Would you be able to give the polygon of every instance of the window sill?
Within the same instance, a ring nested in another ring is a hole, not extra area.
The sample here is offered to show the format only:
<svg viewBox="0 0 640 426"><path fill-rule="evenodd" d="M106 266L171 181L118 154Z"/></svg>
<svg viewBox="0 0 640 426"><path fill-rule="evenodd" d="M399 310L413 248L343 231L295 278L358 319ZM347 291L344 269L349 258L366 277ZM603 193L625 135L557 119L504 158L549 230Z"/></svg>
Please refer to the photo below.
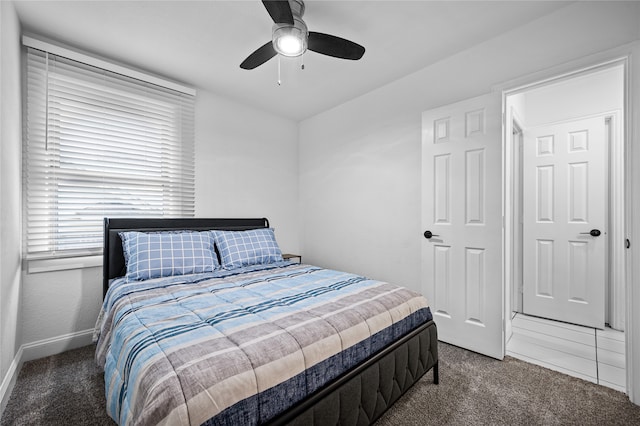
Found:
<svg viewBox="0 0 640 426"><path fill-rule="evenodd" d="M79 269L102 266L103 260L102 255L96 255L94 256L87 256L63 258L33 259L30 260L26 259L23 266L27 274L31 274L49 272L67 270Z"/></svg>

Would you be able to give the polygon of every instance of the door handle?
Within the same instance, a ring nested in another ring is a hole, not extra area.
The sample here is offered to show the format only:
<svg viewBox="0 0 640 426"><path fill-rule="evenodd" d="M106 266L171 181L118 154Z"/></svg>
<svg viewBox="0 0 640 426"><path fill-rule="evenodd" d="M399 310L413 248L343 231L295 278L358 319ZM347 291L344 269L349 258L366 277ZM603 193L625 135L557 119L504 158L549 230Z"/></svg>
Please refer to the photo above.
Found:
<svg viewBox="0 0 640 426"><path fill-rule="evenodd" d="M426 239L429 239L433 237L437 237L440 235L434 234L430 231L428 230L423 233L425 234L423 234Z"/></svg>
<svg viewBox="0 0 640 426"><path fill-rule="evenodd" d="M601 231L597 229L592 229L592 230L588 232L583 232L579 234L588 234L594 237L597 237L601 235Z"/></svg>

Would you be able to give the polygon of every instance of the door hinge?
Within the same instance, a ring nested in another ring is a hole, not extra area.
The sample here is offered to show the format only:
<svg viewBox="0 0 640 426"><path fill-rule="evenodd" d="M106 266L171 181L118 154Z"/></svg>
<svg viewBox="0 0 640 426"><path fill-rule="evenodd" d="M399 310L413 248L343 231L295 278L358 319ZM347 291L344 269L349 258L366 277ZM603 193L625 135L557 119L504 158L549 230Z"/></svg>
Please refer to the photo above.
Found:
<svg viewBox="0 0 640 426"><path fill-rule="evenodd" d="M626 248L629 249L630 247L630 241L627 237L626 242Z"/></svg>

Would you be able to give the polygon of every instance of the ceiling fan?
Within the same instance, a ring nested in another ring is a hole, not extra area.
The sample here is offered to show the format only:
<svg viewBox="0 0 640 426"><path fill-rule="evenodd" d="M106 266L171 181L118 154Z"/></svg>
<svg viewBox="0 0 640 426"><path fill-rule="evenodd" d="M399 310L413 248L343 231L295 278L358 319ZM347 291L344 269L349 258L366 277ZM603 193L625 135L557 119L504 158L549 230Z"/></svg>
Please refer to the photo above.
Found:
<svg viewBox="0 0 640 426"><path fill-rule="evenodd" d="M302 19L305 9L304 0L279 0L271 1L261 0L274 22L272 29L272 40L266 43L251 54L239 66L244 69L254 69L278 54L290 57L301 56L307 49L325 55L343 59L358 60L364 55L365 48L357 43L332 35L316 32L308 31L307 26Z"/></svg>

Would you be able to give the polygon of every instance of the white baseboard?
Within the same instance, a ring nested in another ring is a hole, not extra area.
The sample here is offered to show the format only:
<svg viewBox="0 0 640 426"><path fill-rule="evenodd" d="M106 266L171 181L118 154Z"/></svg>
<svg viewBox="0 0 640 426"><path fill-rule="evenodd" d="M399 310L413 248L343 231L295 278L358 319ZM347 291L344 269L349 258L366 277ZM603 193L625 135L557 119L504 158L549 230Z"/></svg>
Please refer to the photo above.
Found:
<svg viewBox="0 0 640 426"><path fill-rule="evenodd" d="M1 416L8 402L13 389L22 366L25 362L61 353L65 351L88 345L92 343L93 329L90 329L25 344L20 346L0 386L0 416Z"/></svg>
<svg viewBox="0 0 640 426"><path fill-rule="evenodd" d="M92 329L67 334L26 344L21 346L21 350L23 351L22 360L24 362L44 357L61 353L65 351L88 345L92 343L93 329Z"/></svg>
<svg viewBox="0 0 640 426"><path fill-rule="evenodd" d="M22 345L18 351L16 355L12 361L6 374L2 381L0 388L0 416L1 416L9 400L12 391L23 363L22 359L23 351Z"/></svg>

